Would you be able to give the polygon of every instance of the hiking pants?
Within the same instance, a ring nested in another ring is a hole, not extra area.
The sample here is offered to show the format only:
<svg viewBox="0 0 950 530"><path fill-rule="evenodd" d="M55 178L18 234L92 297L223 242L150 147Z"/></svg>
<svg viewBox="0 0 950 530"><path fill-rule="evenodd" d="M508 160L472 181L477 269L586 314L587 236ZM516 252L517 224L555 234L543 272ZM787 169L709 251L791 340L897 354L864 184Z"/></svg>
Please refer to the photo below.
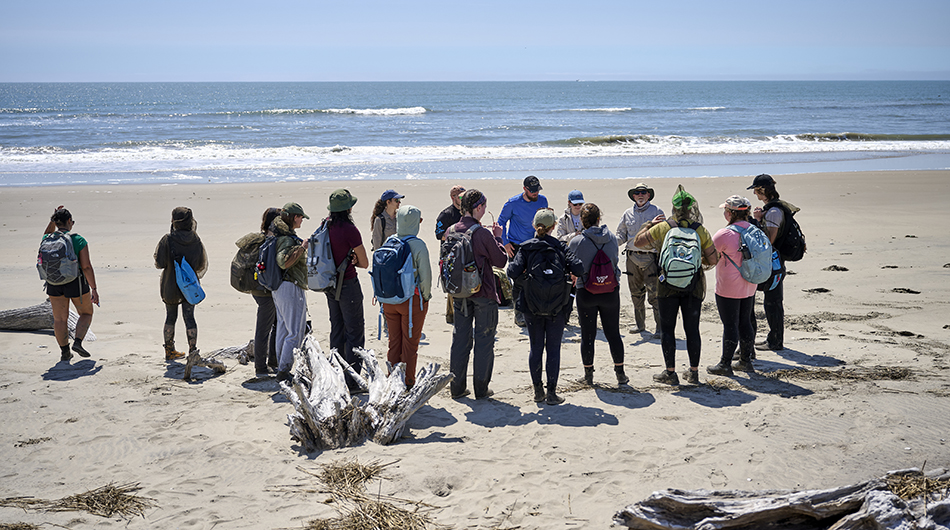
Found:
<svg viewBox="0 0 950 530"><path fill-rule="evenodd" d="M335 294L332 290L326 292L331 330L329 342L331 349L335 348L343 358L357 373L361 373L362 359L352 349L357 348L364 348L365 340L365 328L363 306L363 296L358 277L343 280L340 301L334 300ZM349 374L345 374L348 386L353 390L355 384Z"/></svg>
<svg viewBox="0 0 950 530"><path fill-rule="evenodd" d="M576 301L578 312L578 319L581 330L581 354L583 366L592 366L594 359L594 351L597 329L597 317L599 312L602 329L608 343L611 356L615 365L624 363L624 355L623 340L619 330L620 314L620 286L610 293L594 294L583 288L577 289Z"/></svg>
<svg viewBox="0 0 950 530"><path fill-rule="evenodd" d="M752 317L754 302L754 295L743 299L726 298L717 294L716 301L720 318L723 324L722 347L722 363L731 363L732 359L738 345L743 345L740 351L746 354L751 354L753 347L755 332L752 322ZM743 360L749 360L747 355Z"/></svg>
<svg viewBox="0 0 950 530"><path fill-rule="evenodd" d="M494 345L498 320L498 303L494 300L481 297L462 298L454 298L454 318L452 342L450 353L450 370L454 377L451 386L452 395L461 395L466 389L466 380L468 369L469 355L472 351L473 362L472 379L475 398L486 397L493 369L494 355Z"/></svg>
<svg viewBox="0 0 950 530"><path fill-rule="evenodd" d="M277 290L272 293L277 316L277 324L275 344L277 349L278 363L278 370L284 372L290 371L293 365L294 357L294 349L301 346L305 335L307 310L305 290L290 281L283 281Z"/></svg>
<svg viewBox="0 0 950 530"><path fill-rule="evenodd" d="M636 325L640 329L646 329L645 297L651 306L654 322L654 330L659 332L660 326L659 309L656 301L658 272L657 253L627 250L626 255L626 268L628 284L634 308Z"/></svg>
<svg viewBox="0 0 950 530"><path fill-rule="evenodd" d="M420 310L421 294L417 291L411 298L400 304L383 304L383 311L388 325L389 343L387 358L392 367L401 362L406 364L405 384L409 387L413 386L415 382L418 346L422 335L422 330L428 310L429 301L422 302ZM410 310L412 325L410 338Z"/></svg>
<svg viewBox="0 0 950 530"><path fill-rule="evenodd" d="M775 349L779 349L784 347L784 278L774 289L764 292L764 301L763 305L769 329L766 339L769 346ZM757 328L757 323L753 314L751 318L754 328Z"/></svg>
<svg viewBox="0 0 950 530"><path fill-rule="evenodd" d="M670 369L675 367L675 360L676 344L674 335L678 312L682 313L684 330L686 335L687 349L690 367L697 368L699 365L701 349L700 322L700 316L702 305L702 300L687 293L680 296L661 297L657 299L659 306L662 332L661 347L666 367Z"/></svg>
<svg viewBox="0 0 950 530"><path fill-rule="evenodd" d="M265 374L268 370L268 361L276 362L276 334L277 316L276 307L272 296L253 296L258 307L257 311L254 341L254 352L255 370L257 374Z"/></svg>
<svg viewBox="0 0 950 530"><path fill-rule="evenodd" d="M561 342L565 325L565 315L564 311L553 317L537 316L529 312L524 312L530 347L528 361L530 374L533 384L537 385L542 383L542 359L544 351L547 350L547 359L544 367L546 372L548 388L552 390L556 388L559 373Z"/></svg>

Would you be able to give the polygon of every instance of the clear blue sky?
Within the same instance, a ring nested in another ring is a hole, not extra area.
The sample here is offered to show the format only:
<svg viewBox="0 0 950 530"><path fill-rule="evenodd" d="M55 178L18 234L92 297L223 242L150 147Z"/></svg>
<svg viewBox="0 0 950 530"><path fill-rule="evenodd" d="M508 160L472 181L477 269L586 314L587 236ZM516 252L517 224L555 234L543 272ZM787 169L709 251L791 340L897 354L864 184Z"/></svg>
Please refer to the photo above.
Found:
<svg viewBox="0 0 950 530"><path fill-rule="evenodd" d="M950 79L950 0L699 1L566 1L340 0L336 1L276 0L3 0L0 4L0 82L91 81L280 81L599 80Z"/></svg>

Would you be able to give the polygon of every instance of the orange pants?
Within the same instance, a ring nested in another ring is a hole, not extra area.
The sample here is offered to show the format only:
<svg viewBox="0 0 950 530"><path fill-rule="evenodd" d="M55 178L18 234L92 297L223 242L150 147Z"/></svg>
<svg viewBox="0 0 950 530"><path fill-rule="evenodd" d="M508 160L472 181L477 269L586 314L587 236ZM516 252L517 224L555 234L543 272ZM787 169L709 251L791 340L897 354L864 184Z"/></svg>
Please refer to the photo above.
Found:
<svg viewBox="0 0 950 530"><path fill-rule="evenodd" d="M383 310L387 323L389 338L389 345L387 360L394 366L401 361L406 364L406 386L411 387L415 382L418 346L422 333L422 329L428 309L428 301L424 302L420 310L420 295L418 290L410 299L400 304L383 304ZM410 304L412 313L412 337L409 336Z"/></svg>

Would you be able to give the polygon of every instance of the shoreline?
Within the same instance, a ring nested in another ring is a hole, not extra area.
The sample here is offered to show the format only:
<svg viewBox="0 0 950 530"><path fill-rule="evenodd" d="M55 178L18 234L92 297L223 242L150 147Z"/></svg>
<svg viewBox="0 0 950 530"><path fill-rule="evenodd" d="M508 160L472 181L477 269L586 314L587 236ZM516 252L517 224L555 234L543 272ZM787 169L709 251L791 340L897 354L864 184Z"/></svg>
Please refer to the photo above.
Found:
<svg viewBox="0 0 950 530"><path fill-rule="evenodd" d="M44 298L34 265L37 245L53 207L64 203L88 242L102 301L90 326L98 340L83 344L93 356L61 366L51 332L0 332L0 412L10 426L0 434L0 458L5 462L0 497L63 498L110 483L139 483L158 506L131 520L0 508L0 521L65 524L80 517L99 526L131 529L223 524L230 528L290 527L336 514L305 470L342 459L388 462L387 479L366 489L430 504L435 521L456 527L606 528L615 512L662 489L818 489L855 483L909 466L950 467L950 415L935 413L950 406L949 234L936 228L950 224L944 203L950 189L950 170L774 174L782 198L802 208L797 216L808 241L806 258L791 265L785 293L787 351L758 353L755 375L709 376L704 369L719 359L722 332L713 294L714 274L710 270L701 320L700 386L669 387L651 381L663 362L659 344L627 332L633 319L628 287L621 281L621 323L629 388L617 388L605 341L596 341L594 388L575 385L582 376L576 321L564 331L559 382L566 404L540 407L531 398L526 332L514 325L511 309L500 309L491 401L453 400L443 391L411 417L406 437L387 447L368 442L355 447L307 454L290 438L285 416L292 408L271 382L253 382L254 369L225 358L228 372L216 377L201 368L192 384L181 381L182 364L163 362L161 329L164 316L152 254L175 206L192 207L210 260L202 284L209 297L196 308L201 353L245 343L252 337L256 304L229 285L228 271L237 238L258 228L263 209L296 200L310 216L299 232L309 234L317 227L331 190L345 186L359 198L352 215L366 242L372 205L383 189L394 188L424 212L420 235L437 264L434 222L454 183L483 189L496 219L505 200L521 188L516 180L403 180L159 185L13 187L1 189L0 227L4 232L0 269L7 279L0 310L34 305ZM754 198L746 188L761 168L741 177L642 179L657 192L653 202L668 213L670 198L680 181L697 199L711 233L725 225L718 204L732 193ZM539 173L544 194L559 215L575 187L603 209L603 222L613 231L630 201L625 193L641 179L554 179ZM436 361L447 371L451 329L444 321L445 295L434 286L419 353L419 366ZM385 359L386 341L377 339L377 322L368 275L362 271L366 346ZM327 345L327 309L321 293L306 293L316 340ZM861 377L829 379L767 376L792 369L858 372ZM874 376L876 367L907 369L907 378ZM685 342L678 340L677 372L686 366Z"/></svg>

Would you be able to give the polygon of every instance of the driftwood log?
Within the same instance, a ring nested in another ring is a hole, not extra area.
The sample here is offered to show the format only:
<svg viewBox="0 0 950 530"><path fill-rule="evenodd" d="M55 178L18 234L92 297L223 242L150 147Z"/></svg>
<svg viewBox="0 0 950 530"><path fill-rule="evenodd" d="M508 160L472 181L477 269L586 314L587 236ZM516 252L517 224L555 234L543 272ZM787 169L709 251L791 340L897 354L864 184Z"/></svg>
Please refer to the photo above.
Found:
<svg viewBox="0 0 950 530"><path fill-rule="evenodd" d="M191 372L193 368L197 366L210 368L217 373L224 373L226 370L224 363L218 360L213 359L213 355L206 358L201 358L199 350L194 350L187 355L183 378L186 381L191 379ZM218 350L219 352L223 350Z"/></svg>
<svg viewBox="0 0 950 530"><path fill-rule="evenodd" d="M649 530L680 529L716 530L721 529L789 528L818 528L832 530L884 529L944 529L950 527L950 502L947 491L925 491L917 498L904 500L887 486L895 477L910 478L950 480L950 473L945 469L938 469L925 475L917 468L890 472L882 478L834 489L799 491L743 491L737 490L715 491L700 490L686 491L672 489L654 493L646 499L623 509L614 516L614 523L628 528Z"/></svg>
<svg viewBox="0 0 950 530"><path fill-rule="evenodd" d="M53 329L53 315L50 301L47 299L42 303L32 306L21 308L0 311L0 330L29 331ZM68 329L71 340L75 337L75 330L79 315L70 308L68 319ZM86 334L85 341L90 342L95 341L96 337L90 329Z"/></svg>
<svg viewBox="0 0 950 530"><path fill-rule="evenodd" d="M248 360L254 356L254 341L252 338L248 343L242 346L235 346L227 347L216 350L209 355L208 359L221 358L231 358L236 359L240 364L244 365L248 364Z"/></svg>
<svg viewBox="0 0 950 530"><path fill-rule="evenodd" d="M301 349L295 351L295 360L291 381L280 382L281 391L295 407L295 414L288 414L291 436L303 444L308 452L356 445L369 438L382 445L390 444L402 436L408 419L433 396L446 386L454 377L450 374L438 375L440 365L431 362L417 373L415 385L407 391L405 384L405 365L401 362L394 367L387 365L390 373L388 377L382 370L372 350L356 350L362 359L362 375L356 373L340 356L335 349L325 354L315 339L308 334ZM344 371L348 372L358 384L368 391L368 398L364 403L351 395L344 379Z"/></svg>

